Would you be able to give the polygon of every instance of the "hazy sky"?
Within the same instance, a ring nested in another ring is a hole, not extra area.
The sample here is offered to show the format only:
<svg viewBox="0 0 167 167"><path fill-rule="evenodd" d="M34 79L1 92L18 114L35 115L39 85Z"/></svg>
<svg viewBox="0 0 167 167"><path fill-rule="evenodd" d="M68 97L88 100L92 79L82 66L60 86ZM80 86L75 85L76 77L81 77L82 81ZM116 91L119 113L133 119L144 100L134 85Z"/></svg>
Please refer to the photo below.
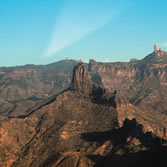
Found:
<svg viewBox="0 0 167 167"><path fill-rule="evenodd" d="M45 64L57 61L65 58L72 59L81 59L87 62L90 58L99 61L128 61L132 58L136 58L140 59L152 52L154 43L159 44L163 50L167 50L167 0L0 0L0 7L0 66L5 66L31 64Z"/></svg>

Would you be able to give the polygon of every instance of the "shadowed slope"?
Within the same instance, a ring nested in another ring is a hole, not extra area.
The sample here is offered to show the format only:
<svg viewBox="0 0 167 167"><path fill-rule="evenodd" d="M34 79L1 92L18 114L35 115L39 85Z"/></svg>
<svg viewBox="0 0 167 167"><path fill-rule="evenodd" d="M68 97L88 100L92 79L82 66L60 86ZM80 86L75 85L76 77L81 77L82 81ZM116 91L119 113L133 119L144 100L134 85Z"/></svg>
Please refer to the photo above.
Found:
<svg viewBox="0 0 167 167"><path fill-rule="evenodd" d="M160 166L166 167L167 163L166 157L167 151L167 147L161 145L165 141L158 137L157 137L150 132L144 132L143 125L137 123L135 119L131 120L126 119L124 122L122 127L118 129L113 130L104 132L96 132L84 134L82 134L82 138L87 141L96 142L97 142L101 144L101 148L106 148L104 149L103 150L103 154L97 155L88 155L89 158L96 163L94 167L102 167L100 166L107 167L113 166L118 167L122 167L126 166L130 167L135 166L139 167L144 166L144 167L151 166L155 167ZM109 141L112 143L112 148L113 149L109 150L109 145L106 145L110 142Z"/></svg>

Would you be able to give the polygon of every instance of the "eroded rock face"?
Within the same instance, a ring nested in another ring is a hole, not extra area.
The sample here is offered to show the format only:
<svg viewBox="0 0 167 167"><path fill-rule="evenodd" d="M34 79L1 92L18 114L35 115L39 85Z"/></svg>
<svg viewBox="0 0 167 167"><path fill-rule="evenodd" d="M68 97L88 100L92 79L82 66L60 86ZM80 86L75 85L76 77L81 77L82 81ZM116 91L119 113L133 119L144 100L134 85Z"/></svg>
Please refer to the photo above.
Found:
<svg viewBox="0 0 167 167"><path fill-rule="evenodd" d="M92 88L92 82L90 81L90 77L88 72L86 68L84 63L80 63L76 66L75 67L73 71L73 76L71 85L71 89L74 91L75 91L86 94L90 94L90 92Z"/></svg>

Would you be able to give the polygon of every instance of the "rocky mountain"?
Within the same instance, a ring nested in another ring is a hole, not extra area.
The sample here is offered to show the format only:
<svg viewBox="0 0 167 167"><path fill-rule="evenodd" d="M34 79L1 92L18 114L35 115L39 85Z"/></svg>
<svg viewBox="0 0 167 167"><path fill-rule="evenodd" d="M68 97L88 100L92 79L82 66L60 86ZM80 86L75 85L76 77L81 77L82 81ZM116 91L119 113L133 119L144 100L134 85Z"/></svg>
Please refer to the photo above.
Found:
<svg viewBox="0 0 167 167"><path fill-rule="evenodd" d="M89 65L89 70L92 75L92 79L99 84L112 91L115 90L119 91L120 94L128 99L132 104L141 108L141 109L146 108L152 109L158 112L167 113L167 107L166 103L167 99L167 52L160 50L156 44L154 47L154 52L150 54L141 60L132 61L128 62L106 63L97 62L93 60L90 60Z"/></svg>
<svg viewBox="0 0 167 167"><path fill-rule="evenodd" d="M60 92L70 86L73 67L79 62L77 61L69 60L60 61L52 64L34 66L36 65L30 65L14 67L4 67L0 68L0 116L8 116L15 115L26 112L45 99L55 94Z"/></svg>
<svg viewBox="0 0 167 167"><path fill-rule="evenodd" d="M167 115L150 110L141 110L132 104L117 91L112 92L92 81L90 73L87 70L84 63L80 63L74 67L71 86L62 92L47 99L40 105L27 113L22 114L8 118L7 117L0 121L0 163L2 167L11 166L16 167L20 167L24 166L29 167L87 167L116 166L114 167L133 166L151 166L152 162L155 166L167 166L166 154L167 152L166 141L167 135L166 131L167 119Z"/></svg>

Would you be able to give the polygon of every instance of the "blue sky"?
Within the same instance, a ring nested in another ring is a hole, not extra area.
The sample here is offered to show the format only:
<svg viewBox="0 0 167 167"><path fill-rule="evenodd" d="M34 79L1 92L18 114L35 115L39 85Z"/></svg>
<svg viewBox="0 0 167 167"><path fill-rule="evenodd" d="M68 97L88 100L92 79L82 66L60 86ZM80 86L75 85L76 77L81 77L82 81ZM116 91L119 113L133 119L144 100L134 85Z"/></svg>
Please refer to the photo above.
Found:
<svg viewBox="0 0 167 167"><path fill-rule="evenodd" d="M167 50L167 0L83 0L13 0L0 0L0 7L0 66L8 66L30 64L46 64L67 58L70 59L81 59L87 62L90 58L99 61L128 61L132 58L136 58L140 59L152 52L154 43L159 45L163 50Z"/></svg>

